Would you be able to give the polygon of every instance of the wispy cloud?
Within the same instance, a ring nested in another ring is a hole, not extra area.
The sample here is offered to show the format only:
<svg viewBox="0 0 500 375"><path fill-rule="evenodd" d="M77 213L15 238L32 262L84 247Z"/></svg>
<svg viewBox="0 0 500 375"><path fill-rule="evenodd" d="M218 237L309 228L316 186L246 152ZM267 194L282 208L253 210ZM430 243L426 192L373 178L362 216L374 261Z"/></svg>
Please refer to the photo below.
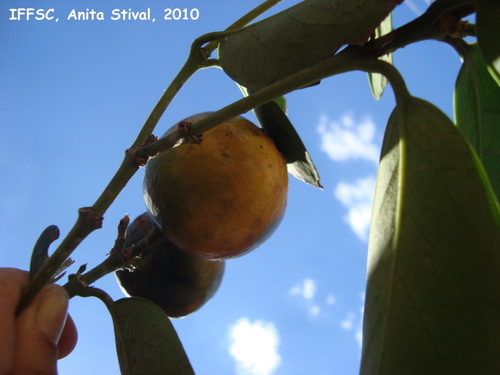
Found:
<svg viewBox="0 0 500 375"><path fill-rule="evenodd" d="M363 337L363 323L364 311L365 297L365 293L360 294L360 298L362 302L360 309L360 323L357 328L355 335L356 340L357 340L360 347L362 347Z"/></svg>
<svg viewBox="0 0 500 375"><path fill-rule="evenodd" d="M338 120L331 120L327 115L321 115L317 130L321 137L321 149L327 153L332 160L337 161L344 161L360 159L370 161L377 165L379 161L379 147L375 144L374 140L376 129L375 125L369 117L364 118L361 122L356 123L350 114L345 114Z"/></svg>
<svg viewBox="0 0 500 375"><path fill-rule="evenodd" d="M289 290L289 295L294 296L301 297L304 301L309 314L313 316L318 315L321 311L321 307L313 302L313 300L316 294L316 281L310 278L306 278L301 282L292 286Z"/></svg>
<svg viewBox="0 0 500 375"><path fill-rule="evenodd" d="M419 16L423 13L418 5L412 0L406 0L405 3L411 10L414 13L418 16Z"/></svg>
<svg viewBox="0 0 500 375"><path fill-rule="evenodd" d="M355 315L354 313L350 312L340 321L340 325L343 330L350 330L353 328L355 321L356 316Z"/></svg>
<svg viewBox="0 0 500 375"><path fill-rule="evenodd" d="M339 325L342 330L347 331L352 331L354 334L354 339L358 342L360 349L362 345L363 334L362 329L363 324L364 302L364 293L360 297L362 304L359 311L359 315L353 312L349 312L339 321Z"/></svg>
<svg viewBox="0 0 500 375"><path fill-rule="evenodd" d="M236 373L239 375L271 375L281 363L281 357L278 352L279 342L279 335L278 331L273 323L257 320L252 323L248 318L244 317L238 320L230 329L230 335L231 345L229 349L230 353L236 361Z"/></svg>
<svg viewBox="0 0 500 375"><path fill-rule="evenodd" d="M336 300L334 295L332 293L328 294L328 295L326 299L326 304L330 306L335 304Z"/></svg>
<svg viewBox="0 0 500 375"><path fill-rule="evenodd" d="M352 334L353 339L358 343L360 348L362 343L362 327L364 308L364 291L360 296L361 303L358 312L350 307L346 309L345 301L337 305L337 299L333 293L329 292L325 295L317 292L317 282L311 278L306 278L291 287L288 292L289 296L298 299L299 305L306 308L309 317L314 317L314 321L333 323L335 328Z"/></svg>
<svg viewBox="0 0 500 375"><path fill-rule="evenodd" d="M311 300L314 296L316 292L316 285L314 280L309 278L305 279L299 284L294 285L289 291L290 296L298 296L296 295L303 297L304 299Z"/></svg>
<svg viewBox="0 0 500 375"><path fill-rule="evenodd" d="M363 241L367 241L371 218L372 204L374 196L374 192L376 183L376 178L373 174L364 178L357 179L355 183L340 182L337 186L334 195L344 206L346 206L348 211L344 218L358 238Z"/></svg>
<svg viewBox="0 0 500 375"><path fill-rule="evenodd" d="M354 339L358 342L360 349L362 345L362 321L363 317L356 314L350 311L344 318L340 320L339 324L341 329L345 331L351 331L354 335Z"/></svg>

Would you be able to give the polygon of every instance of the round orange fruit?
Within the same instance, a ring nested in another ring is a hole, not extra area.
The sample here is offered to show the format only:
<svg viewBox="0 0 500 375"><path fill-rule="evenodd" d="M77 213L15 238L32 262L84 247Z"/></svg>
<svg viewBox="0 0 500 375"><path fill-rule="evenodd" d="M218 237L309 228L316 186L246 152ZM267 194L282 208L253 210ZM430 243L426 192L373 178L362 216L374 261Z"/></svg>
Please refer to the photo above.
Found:
<svg viewBox="0 0 500 375"><path fill-rule="evenodd" d="M224 260L242 255L254 249L271 235L282 220L286 206L288 189L288 178L286 162L272 140L261 129L242 117L238 117L215 127L204 133L200 144L184 144L160 153L146 164L143 185L145 202L149 212L168 238L182 250L195 257L210 260ZM209 114L205 113L189 117L182 121L191 123Z"/></svg>

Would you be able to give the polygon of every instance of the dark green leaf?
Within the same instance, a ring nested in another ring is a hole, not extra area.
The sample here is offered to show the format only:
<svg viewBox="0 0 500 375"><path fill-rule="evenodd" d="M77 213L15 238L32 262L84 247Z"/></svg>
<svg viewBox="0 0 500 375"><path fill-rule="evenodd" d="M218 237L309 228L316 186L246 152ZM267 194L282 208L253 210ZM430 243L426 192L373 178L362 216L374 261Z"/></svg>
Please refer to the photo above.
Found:
<svg viewBox="0 0 500 375"><path fill-rule="evenodd" d="M41 268L48 257L48 251L50 244L59 238L60 233L59 228L55 225L50 225L42 232L35 245L31 256L30 265L30 277L34 277L34 276Z"/></svg>
<svg viewBox="0 0 500 375"><path fill-rule="evenodd" d="M375 100L379 100L383 94L388 82L385 76L381 74L377 73L368 73L368 78L372 94ZM392 12L386 18L375 30L375 38L385 35L392 31L393 27L392 20ZM391 53L381 57L380 59L392 64L393 60L393 55Z"/></svg>
<svg viewBox="0 0 500 375"><path fill-rule="evenodd" d="M496 0L475 0L476 13L477 33L478 42L488 67L490 73L499 86L500 84L500 8L500 1Z"/></svg>
<svg viewBox="0 0 500 375"><path fill-rule="evenodd" d="M492 78L489 73L485 62L477 44L470 46L464 56L464 62L458 76L454 93L456 125L474 148L479 156L489 176L493 189L500 198L500 88Z"/></svg>
<svg viewBox="0 0 500 375"><path fill-rule="evenodd" d="M257 118L262 127L266 132L274 141L278 149L286 159L287 163L288 172L300 180L319 188L322 188L319 175L299 135L287 116L276 102L272 101L254 109Z"/></svg>
<svg viewBox="0 0 500 375"><path fill-rule="evenodd" d="M195 374L174 328L169 319L161 309L153 303L147 300L139 298L125 298L116 301L111 304L107 303L113 320L119 362L122 375L152 375L156 374L169 375L190 375Z"/></svg>
<svg viewBox="0 0 500 375"><path fill-rule="evenodd" d="M390 118L384 141L374 203L368 255L368 279L363 330L364 331L361 375L404 374L491 375L500 373L500 218L498 205L485 180L481 164L469 145L450 120L435 106L420 99L411 98L393 112Z"/></svg>
<svg viewBox="0 0 500 375"><path fill-rule="evenodd" d="M306 0L273 16L248 26L241 31L224 39L219 46L220 65L232 79L253 92L323 60L337 51L343 45L364 43L397 3L393 0Z"/></svg>

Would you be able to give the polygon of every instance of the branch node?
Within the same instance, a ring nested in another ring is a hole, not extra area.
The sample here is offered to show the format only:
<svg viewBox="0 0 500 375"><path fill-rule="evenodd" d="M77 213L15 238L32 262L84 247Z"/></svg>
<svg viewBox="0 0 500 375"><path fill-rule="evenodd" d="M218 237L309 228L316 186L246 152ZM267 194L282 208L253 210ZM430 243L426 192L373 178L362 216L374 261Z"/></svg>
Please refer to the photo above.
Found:
<svg viewBox="0 0 500 375"><path fill-rule="evenodd" d="M126 150L126 154L130 156L132 158L134 165L138 168L145 166L149 158L150 157L145 157L139 156L137 150L141 149L147 153L147 149L149 145L157 141L158 139L159 138L153 135L150 135L146 140L139 145L137 146L132 147Z"/></svg>
<svg viewBox="0 0 500 375"><path fill-rule="evenodd" d="M95 210L91 207L83 207L78 210L79 215L79 219L84 221L86 225L86 227L92 231L96 229L98 229L102 228L102 224L104 219L102 216L97 216Z"/></svg>
<svg viewBox="0 0 500 375"><path fill-rule="evenodd" d="M462 38L468 36L468 33L466 32L468 21L463 21L452 13L447 13L441 18L440 23L440 28L445 36L449 36L455 38Z"/></svg>
<svg viewBox="0 0 500 375"><path fill-rule="evenodd" d="M191 127L192 123L191 122L181 121L178 125L178 129L181 134L182 134L183 138L183 143L192 144L201 144L203 139L203 135L201 134L194 134L192 131Z"/></svg>
<svg viewBox="0 0 500 375"><path fill-rule="evenodd" d="M118 231L117 240L125 240L128 226L130 222L130 217L127 215L120 220L118 227Z"/></svg>
<svg viewBox="0 0 500 375"><path fill-rule="evenodd" d="M68 279L72 284L73 290L73 295L84 296L86 295L86 290L89 286L82 278L83 274L70 274L69 276L68 274Z"/></svg>

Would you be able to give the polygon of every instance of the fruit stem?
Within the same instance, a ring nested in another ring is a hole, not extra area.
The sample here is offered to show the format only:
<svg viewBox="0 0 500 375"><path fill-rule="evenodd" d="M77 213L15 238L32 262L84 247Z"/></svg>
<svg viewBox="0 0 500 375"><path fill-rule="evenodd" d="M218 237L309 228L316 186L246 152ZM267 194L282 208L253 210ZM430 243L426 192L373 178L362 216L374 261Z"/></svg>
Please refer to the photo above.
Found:
<svg viewBox="0 0 500 375"><path fill-rule="evenodd" d="M411 95L402 76L396 68L391 64L383 60L377 59L364 59L359 60L354 64L356 69L370 73L377 73L381 74L386 77L390 84L394 92L396 101L398 105L403 104Z"/></svg>
<svg viewBox="0 0 500 375"><path fill-rule="evenodd" d="M69 296L71 298L77 295L83 295L82 290L86 288L100 278L122 267L124 261L120 255L120 252L113 249L105 260L88 272L82 275L70 275L67 283L63 285Z"/></svg>
<svg viewBox="0 0 500 375"><path fill-rule="evenodd" d="M102 301L107 307L110 311L113 307L113 305L114 301L109 294L107 294L104 290L97 288L93 287L89 288L85 287L80 290L78 295L82 297L96 297Z"/></svg>
<svg viewBox="0 0 500 375"><path fill-rule="evenodd" d="M123 218L119 225L118 234L114 247L110 252L108 256L105 260L83 275L71 275L68 282L63 286L67 291L71 298L77 295L82 295L81 289L87 287L104 276L115 271L132 264L135 258L145 253L156 240L160 239L161 235L161 231L155 227L140 241L136 243L133 247L123 248L123 240L120 230Z"/></svg>
<svg viewBox="0 0 500 375"><path fill-rule="evenodd" d="M193 123L190 127L192 133L201 134L222 123L251 110L280 96L315 83L326 77L357 70L385 74L395 90L397 100L410 96L401 75L392 65L367 55L369 50L362 47L350 46L338 54L331 57L247 96ZM182 137L181 132L177 131L172 133L170 137L163 138L147 146L137 149L137 155L145 158L149 157L174 146Z"/></svg>
<svg viewBox="0 0 500 375"><path fill-rule="evenodd" d="M200 50L201 48L201 44L198 37L193 43L190 50L189 57L181 69L165 91L149 115L132 146L133 147L138 146L141 144L151 135L159 120L174 97L186 82L195 72L204 67L205 58Z"/></svg>
<svg viewBox="0 0 500 375"><path fill-rule="evenodd" d="M378 48L378 57L387 54L413 43L431 39L441 41L449 37L443 29L446 21L446 17L450 15L457 19L464 18L474 11L472 0L440 0L432 3L423 14L412 21L375 40L369 43Z"/></svg>

